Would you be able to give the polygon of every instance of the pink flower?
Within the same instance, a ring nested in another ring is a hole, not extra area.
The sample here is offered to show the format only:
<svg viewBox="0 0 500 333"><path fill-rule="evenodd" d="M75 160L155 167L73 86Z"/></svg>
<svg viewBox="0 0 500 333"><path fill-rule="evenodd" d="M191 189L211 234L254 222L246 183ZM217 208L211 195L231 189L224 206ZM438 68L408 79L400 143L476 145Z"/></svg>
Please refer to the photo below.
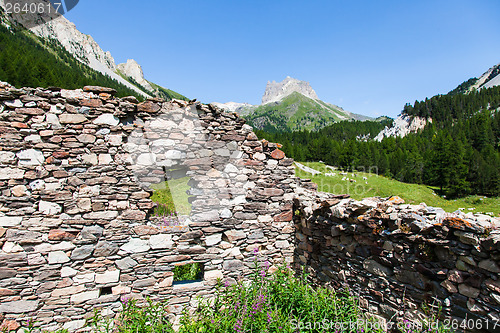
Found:
<svg viewBox="0 0 500 333"><path fill-rule="evenodd" d="M131 297L127 295L122 295L120 299L123 305L127 305L131 298Z"/></svg>

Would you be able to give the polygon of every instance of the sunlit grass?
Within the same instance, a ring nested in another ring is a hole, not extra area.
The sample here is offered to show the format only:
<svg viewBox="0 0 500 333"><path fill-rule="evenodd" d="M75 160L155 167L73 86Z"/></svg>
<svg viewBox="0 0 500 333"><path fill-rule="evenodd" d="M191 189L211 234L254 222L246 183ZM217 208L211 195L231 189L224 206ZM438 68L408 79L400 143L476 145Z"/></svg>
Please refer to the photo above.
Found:
<svg viewBox="0 0 500 333"><path fill-rule="evenodd" d="M438 195L433 188L423 185L404 183L378 175L372 172L347 172L347 175L342 175L340 170L333 171L327 168L323 163L315 162L306 162L301 164L303 164L322 172L323 174L314 176L301 170L296 167L296 175L301 178L311 179L314 183L318 184L318 190L338 194L349 194L353 198L359 200L363 198L376 196L385 197L396 195L404 199L407 204L416 204L425 203L429 206L440 207L449 212L453 212L463 207L465 213L471 212L478 213L492 213L496 216L500 216L500 197L489 198L481 196L471 196L454 200L449 200ZM346 180L342 180L343 177L356 180L353 182ZM325 176L325 173L335 173L335 176ZM365 181L363 177L367 178Z"/></svg>
<svg viewBox="0 0 500 333"><path fill-rule="evenodd" d="M187 192L190 188L189 184L188 186L189 177L183 177L185 178L174 179L158 184L153 185L150 187L154 190L154 194L151 196L151 200L160 204L166 205L172 212L176 212L180 215L189 215L191 212L191 205L188 201L189 196Z"/></svg>

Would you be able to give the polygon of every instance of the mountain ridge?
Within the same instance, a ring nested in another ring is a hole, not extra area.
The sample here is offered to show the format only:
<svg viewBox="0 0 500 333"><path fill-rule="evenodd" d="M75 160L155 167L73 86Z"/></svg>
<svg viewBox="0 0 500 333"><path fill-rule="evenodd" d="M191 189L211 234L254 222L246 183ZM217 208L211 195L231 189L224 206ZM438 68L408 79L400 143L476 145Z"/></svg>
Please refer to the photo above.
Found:
<svg viewBox="0 0 500 333"><path fill-rule="evenodd" d="M116 64L114 59L109 51L104 51L91 35L85 34L78 30L75 24L67 19L63 16L47 21L43 18L38 18L46 22L28 29L10 15L5 14L5 0L0 0L0 6L2 9L2 24L9 28L11 24L21 26L40 38L56 41L79 62L108 77L133 91L144 98L155 97L159 97L167 99L177 98L187 100L186 97L173 91L152 83L145 79L141 66L135 60L130 59L124 64ZM47 2L47 0L40 0Z"/></svg>
<svg viewBox="0 0 500 333"><path fill-rule="evenodd" d="M404 137L411 133L416 133L424 129L429 124L433 122L431 115L425 116L421 116L412 114L407 111L412 109L411 105L406 105L404 110L400 113L393 123L391 127L384 128L375 138L376 141L381 141L385 138L390 137ZM491 67L478 78L471 78L458 86L447 94L446 95L451 96L461 94L470 94L474 92L498 86L500 86L500 63ZM440 96L441 95L437 95L433 97Z"/></svg>
<svg viewBox="0 0 500 333"><path fill-rule="evenodd" d="M274 102L278 102L280 101L294 92L297 92L305 96L314 100L319 100L319 99L316 93L308 82L295 79L288 76L281 82L271 81L267 81L266 89L262 98L262 105Z"/></svg>
<svg viewBox="0 0 500 333"><path fill-rule="evenodd" d="M476 82L468 89L469 92L474 90L475 89L489 88L500 85L500 63L490 68L478 78Z"/></svg>
<svg viewBox="0 0 500 333"><path fill-rule="evenodd" d="M324 127L339 121L348 120L371 120L372 118L361 115L355 114L345 110L341 107L320 100L316 93L309 83L287 76L282 82L268 81L262 99L262 104L258 105L253 105L246 103L238 103L234 102L224 103L213 103L213 104L230 112L235 112L247 120L249 124L257 129L273 132L304 130L316 131Z"/></svg>

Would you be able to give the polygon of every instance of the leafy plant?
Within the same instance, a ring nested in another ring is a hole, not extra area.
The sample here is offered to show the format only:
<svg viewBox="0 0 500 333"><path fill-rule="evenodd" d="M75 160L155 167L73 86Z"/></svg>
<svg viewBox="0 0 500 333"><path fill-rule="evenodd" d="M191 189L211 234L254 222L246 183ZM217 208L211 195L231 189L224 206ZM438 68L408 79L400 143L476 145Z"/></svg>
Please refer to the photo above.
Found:
<svg viewBox="0 0 500 333"><path fill-rule="evenodd" d="M332 328L335 323L346 322L356 322L362 319L363 315L355 298L346 290L337 292L324 288L313 289L306 281L306 274L297 279L290 267L282 266L273 274L268 273L269 263L266 262L263 267L256 262L252 278L247 284L240 280L236 284L230 285L227 281L223 284L219 281L214 299L203 300L200 304L196 314L191 316L186 311L181 320L180 333L203 332L299 332L321 332L328 327ZM317 327L308 329L308 325Z"/></svg>
<svg viewBox="0 0 500 333"><path fill-rule="evenodd" d="M167 316L167 302L159 302L155 303L147 298L147 305L142 307L137 305L136 300L126 297L122 297L122 311L117 319L114 323L103 317L96 311L93 316L87 321L87 327L92 328L93 332L106 333L110 332L125 333L173 333L175 332Z"/></svg>
<svg viewBox="0 0 500 333"><path fill-rule="evenodd" d="M177 217L177 211L175 211L175 207L167 206L169 205L165 204L157 203L157 205L154 209L154 213L152 213L156 216L163 217Z"/></svg>
<svg viewBox="0 0 500 333"><path fill-rule="evenodd" d="M202 299L194 313L184 310L177 333L225 333L318 332L383 332L384 327L371 320L362 312L357 299L347 290L334 291L325 287L314 288L308 283L306 273L297 278L289 266L281 265L273 274L269 273L269 263L260 264L257 260L258 251L255 250L255 266L250 280L246 281L240 280L232 284L228 281L218 281L214 297ZM123 310L113 327L106 325L106 321L96 313L88 324L97 332L107 332L110 327L117 333L148 333L157 332L174 333L173 327L168 320L168 305L166 301L154 303L148 299L146 307L139 307L136 301L122 297ZM415 324L408 321L397 322L402 332L426 332L441 333L448 332L438 322L439 312L423 307L431 319L415 331Z"/></svg>

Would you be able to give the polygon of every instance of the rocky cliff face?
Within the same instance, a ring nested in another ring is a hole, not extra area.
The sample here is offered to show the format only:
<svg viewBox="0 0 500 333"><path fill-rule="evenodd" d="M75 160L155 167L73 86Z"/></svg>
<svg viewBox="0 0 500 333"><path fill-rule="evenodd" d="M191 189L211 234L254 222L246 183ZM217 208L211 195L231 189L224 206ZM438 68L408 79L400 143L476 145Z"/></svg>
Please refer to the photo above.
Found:
<svg viewBox="0 0 500 333"><path fill-rule="evenodd" d="M84 34L78 30L74 24L61 16L61 17L41 25L29 29L39 37L57 40L62 46L78 60L95 70L109 76L140 94L149 97L143 91L116 73L117 66L110 52L105 52L91 36Z"/></svg>
<svg viewBox="0 0 500 333"><path fill-rule="evenodd" d="M292 78L288 76L283 82L268 81L264 95L262 99L262 104L281 101L283 98L288 96L294 92L297 92L307 97L315 100L319 100L317 95L308 82L302 81Z"/></svg>
<svg viewBox="0 0 500 333"><path fill-rule="evenodd" d="M484 73L477 81L476 83L469 88L469 91L472 91L474 89L489 88L500 85L500 64L497 64Z"/></svg>
<svg viewBox="0 0 500 333"><path fill-rule="evenodd" d="M170 99L183 97L183 96L157 85L151 83L145 79L141 66L134 60L130 59L125 63L117 66L114 59L109 51L104 51L92 37L81 32L77 28L74 24L62 16L46 18L41 16L28 19L0 13L0 23L8 27L13 22L28 29L37 36L44 39L51 39L56 41L77 60L83 63L96 71L108 76L122 84L132 89L142 96L147 97L153 96L157 97ZM5 0L0 0L0 5L5 11ZM35 25L25 23L44 22L46 23ZM38 0L41 2L48 2L48 0Z"/></svg>
<svg viewBox="0 0 500 333"><path fill-rule="evenodd" d="M144 74L142 68L136 61L132 59L128 59L126 63L118 64L117 69L123 74L130 77L143 87L150 91L153 91L153 88L149 82L144 78Z"/></svg>
<svg viewBox="0 0 500 333"><path fill-rule="evenodd" d="M432 123L432 118L427 119L418 117L411 117L407 115L401 114L394 121L392 127L387 127L376 136L375 139L377 141L381 141L387 137L403 137L411 133L415 133L424 128L428 123Z"/></svg>

